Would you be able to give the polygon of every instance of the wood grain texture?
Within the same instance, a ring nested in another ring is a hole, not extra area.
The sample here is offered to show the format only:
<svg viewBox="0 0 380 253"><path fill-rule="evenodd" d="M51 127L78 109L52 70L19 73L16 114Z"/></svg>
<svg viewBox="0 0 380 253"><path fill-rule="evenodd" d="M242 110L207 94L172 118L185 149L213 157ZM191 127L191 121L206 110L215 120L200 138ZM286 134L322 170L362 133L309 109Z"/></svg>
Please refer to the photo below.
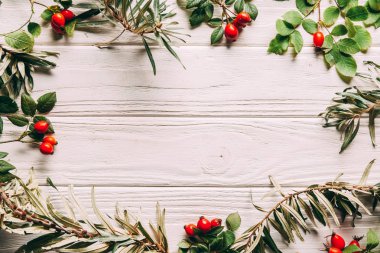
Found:
<svg viewBox="0 0 380 253"><path fill-rule="evenodd" d="M277 119L195 118L148 118L102 117L64 118L53 118L59 143L53 156L43 156L36 147L20 144L3 144L2 149L11 152L11 161L18 166L20 172L27 172L31 165L35 167L38 178L43 182L48 175L57 184L131 186L207 186L211 185L220 187L268 185L267 175L274 175L280 182L290 185L311 184L315 182L331 180L340 172L346 173L348 178L356 182L369 161L379 157L380 148L374 149L371 145L365 120L361 129L352 146L341 155L337 154L340 146L339 134L333 129L325 129L321 127L322 119L301 119L281 118ZM3 140L11 139L10 134L17 135L7 124ZM376 165L372 177L380 179L380 165Z"/></svg>
<svg viewBox="0 0 380 253"><path fill-rule="evenodd" d="M295 59L290 55L284 56L268 55L265 48L247 47L218 48L202 47L182 47L177 50L187 69L183 69L180 64L164 50L152 50L157 59L158 71L157 77L153 75L150 64L141 47L119 47L101 50L94 47L75 46L70 47L48 47L40 48L61 52L61 56L57 61L59 66L48 75L44 73L36 77L35 97L49 90L56 91L58 95L58 105L52 114L59 116L182 116L239 117L307 116L315 117L329 105L334 94L348 87L339 77L334 69L327 70L322 55L315 55L314 49L308 48ZM380 48L371 48L367 54L357 56L360 71L367 72L361 61L366 60L380 61ZM374 89L375 85L355 78L350 84L363 88Z"/></svg>
<svg viewBox="0 0 380 253"><path fill-rule="evenodd" d="M238 41L232 46L262 46L266 47L271 39L276 35L275 21L283 15L287 11L291 9L296 9L295 4L295 0L287 1L263 0L254 0L259 10L259 15L256 21L242 32ZM69 46L77 44L84 45L91 45L95 43L106 42L117 36L121 31L121 27L115 27L107 26L88 30L76 31L75 36L71 38L63 38L54 34L51 29L43 29L41 36L35 41L39 44L69 45ZM186 45L209 45L212 29L203 23L201 27L193 28L190 27L188 19L190 12L177 7L177 1L181 2L182 0L168 0L169 7L175 10L177 14L173 19L179 22L178 29L185 34L189 34L192 36L186 39ZM27 18L29 14L28 7L28 2L23 0L13 0L11 1L4 1L3 5L0 9L0 14L1 32L13 30L22 24ZM118 40L118 43L131 45L136 44L141 44L141 38L132 36L127 33ZM44 8L36 5L36 14L33 19L36 22L44 24L39 16ZM300 31L304 35L306 46L312 46L312 37L305 32L300 27ZM373 46L380 46L380 36L373 36ZM48 0L44 0L39 2L49 5L53 5L52 1ZM309 16L317 21L317 14ZM327 3L327 1L323 1L322 9ZM75 10L77 14L84 10ZM225 47L225 41L220 45ZM48 28L49 24L43 25ZM374 31L371 27L369 30ZM364 3L364 0L359 1Z"/></svg>
<svg viewBox="0 0 380 253"><path fill-rule="evenodd" d="M261 198L272 189L270 188L229 188L193 187L189 188L185 187L169 187L165 188L147 187L135 187L131 188L125 187L121 188L117 187L100 187L96 188L96 201L101 203L100 210L113 217L116 200L124 208L128 209L131 213L141 219L144 223L150 221L155 222L155 205L158 200L161 206L166 208L166 224L170 248L170 252L177 252L176 244L184 237L183 225L186 223L195 222L201 214L207 217L220 217L225 219L228 214L232 212L238 211L242 218L242 225L237 234L239 234L252 225L258 222L263 217L263 213L256 211L251 204L251 194L254 202L266 209L270 209L279 198L275 195L269 196L263 199ZM273 233L275 239L286 253L295 252L299 253L308 252L319 252L323 247L324 237L330 234L332 230L340 233L348 240L352 237L353 233L351 225L351 219L347 218L340 228L330 228L320 225L318 230L314 230L305 237L307 243L299 242L286 246L277 233ZM379 226L379 213L377 212L370 216L365 215L362 219L357 220L354 233L358 235L365 234L367 227ZM75 188L75 193L92 218L92 220L96 220L91 208L90 187ZM1 236L7 239L2 247L10 251L25 243L25 238L17 235L7 235L3 233ZM54 203L59 203L59 196L51 190ZM291 192L293 188L284 188L284 191ZM19 238L16 242L15 238Z"/></svg>

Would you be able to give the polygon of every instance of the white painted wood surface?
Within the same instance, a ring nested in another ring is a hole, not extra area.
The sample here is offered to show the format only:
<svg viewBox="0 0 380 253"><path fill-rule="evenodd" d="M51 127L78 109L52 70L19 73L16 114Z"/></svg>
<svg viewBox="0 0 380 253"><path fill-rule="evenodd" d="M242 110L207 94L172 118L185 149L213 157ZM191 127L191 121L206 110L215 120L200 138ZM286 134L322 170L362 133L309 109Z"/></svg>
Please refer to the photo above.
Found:
<svg viewBox="0 0 380 253"><path fill-rule="evenodd" d="M213 48L208 45L211 30L206 26L189 30L186 12L175 7L175 1L171 0L178 13L178 20L191 36L186 45L180 45L177 50L187 68L185 71L165 50L153 49L158 66L158 76L152 76L150 65L137 39L124 37L121 44L111 49L99 49L91 46L94 42L107 41L118 31L77 32L73 38L56 40L47 28L37 40L37 49L61 52L57 68L49 73L36 74L35 98L48 90L57 92L59 103L51 115L60 143L54 156L44 156L36 149L23 144L4 144L0 149L11 153L9 160L17 166L19 174L26 176L31 165L35 168L38 180L44 185L47 175L63 190L67 184L74 184L80 199L90 210L89 187L95 184L100 208L111 215L116 200L124 206L141 215L144 220L153 219L155 202L160 201L162 206L166 207L171 251L176 252L176 243L183 236L182 225L197 219L200 214L225 218L228 213L238 210L242 215L244 228L260 219L261 215L250 206L250 191L255 202L269 209L277 197L260 198L270 190L267 175L273 175L286 186L287 191L314 183L331 180L340 172L344 172L346 180L356 182L367 163L374 158L379 158L380 150L371 147L367 127L363 126L352 146L342 155L337 154L340 146L339 135L334 129L322 129L322 120L315 116L329 105L334 93L349 86L340 80L334 70L327 70L321 55L316 56L312 47L306 47L298 57L267 55L266 46L275 33L275 20L290 7L295 1L256 0L260 13L257 21L242 34L237 43L228 48L223 44ZM0 32L17 27L26 17L28 6L24 0L5 0L0 8ZM285 252L318 252L322 247L323 238L331 231L326 228L306 237L306 242L282 247ZM349 239L350 235L364 233L367 227L379 226L379 216L375 214L358 222L354 232L347 221L341 230ZM13 253L17 247L26 242L26 238L0 233L0 253ZM357 57L360 62L365 59L380 62L380 37L378 32L373 36L374 46L365 54ZM7 123L1 141L17 136L20 130ZM375 165L372 175L372 184L380 180L380 165ZM376 88L372 85L356 79L350 84L368 88ZM310 46L311 39L305 43ZM366 68L359 64L362 71Z"/></svg>

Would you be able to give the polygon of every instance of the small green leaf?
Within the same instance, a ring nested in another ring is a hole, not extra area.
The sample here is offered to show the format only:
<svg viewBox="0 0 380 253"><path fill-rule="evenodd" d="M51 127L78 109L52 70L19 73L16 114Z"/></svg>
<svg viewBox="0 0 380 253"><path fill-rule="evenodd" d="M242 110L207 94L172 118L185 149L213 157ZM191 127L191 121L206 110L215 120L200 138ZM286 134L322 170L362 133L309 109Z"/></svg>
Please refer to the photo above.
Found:
<svg viewBox="0 0 380 253"><path fill-rule="evenodd" d="M331 7L326 8L323 14L323 23L328 27L333 25L337 20L339 16L340 12L338 7L334 6L329 6Z"/></svg>
<svg viewBox="0 0 380 253"><path fill-rule="evenodd" d="M37 100L37 110L41 113L47 113L51 111L54 107L57 101L56 94L55 92L51 92L43 95Z"/></svg>
<svg viewBox="0 0 380 253"><path fill-rule="evenodd" d="M218 27L222 25L222 20L219 18L213 18L211 19L206 23L210 26L213 27Z"/></svg>
<svg viewBox="0 0 380 253"><path fill-rule="evenodd" d="M380 13L380 0L368 0L368 3L371 9L377 11L379 11Z"/></svg>
<svg viewBox="0 0 380 253"><path fill-rule="evenodd" d="M339 7L343 8L347 6L347 5L350 0L337 0L337 2L339 6Z"/></svg>
<svg viewBox="0 0 380 253"><path fill-rule="evenodd" d="M318 25L314 20L310 19L304 19L302 23L302 28L303 26L304 30L310 34L313 34L317 32L318 30Z"/></svg>
<svg viewBox="0 0 380 253"><path fill-rule="evenodd" d="M4 133L3 132L3 120L0 116L0 134Z"/></svg>
<svg viewBox="0 0 380 253"><path fill-rule="evenodd" d="M340 24L336 26L332 29L331 34L334 36L342 36L347 34L348 32L348 30L345 25L341 24Z"/></svg>
<svg viewBox="0 0 380 253"><path fill-rule="evenodd" d="M345 253L352 253L361 252L362 250L362 249L355 245L350 245L345 248L344 249L342 252Z"/></svg>
<svg viewBox="0 0 380 253"><path fill-rule="evenodd" d="M54 188L54 189L58 191L57 187L56 187L50 177L47 177L46 181L48 185L49 185Z"/></svg>
<svg viewBox="0 0 380 253"><path fill-rule="evenodd" d="M256 20L256 19L258 15L258 10L255 4L248 2L247 1L244 5L244 9L250 16L252 20Z"/></svg>
<svg viewBox="0 0 380 253"><path fill-rule="evenodd" d="M34 40L33 36L22 30L21 30L13 32L4 35L5 39L5 42L10 46L16 49L21 50L27 52L31 52L33 48L34 44Z"/></svg>
<svg viewBox="0 0 380 253"><path fill-rule="evenodd" d="M78 20L76 19L75 19L71 21L66 24L64 28L67 35L69 36L73 36L76 25Z"/></svg>
<svg viewBox="0 0 380 253"><path fill-rule="evenodd" d="M8 153L6 152L0 152L0 159L2 159L8 156Z"/></svg>
<svg viewBox="0 0 380 253"><path fill-rule="evenodd" d="M240 226L241 222L241 218L238 212L236 212L229 215L228 216L226 220L226 224L229 230L233 231L237 230Z"/></svg>
<svg viewBox="0 0 380 253"><path fill-rule="evenodd" d="M355 36L356 32L355 26L351 20L347 18L345 20L346 27L348 31L348 37L352 37Z"/></svg>
<svg viewBox="0 0 380 253"><path fill-rule="evenodd" d="M351 78L355 76L357 69L357 65L355 59L350 55L341 55L341 56L337 62L336 63L336 68L338 72L339 73L344 76L347 77L351 77Z"/></svg>
<svg viewBox="0 0 380 253"><path fill-rule="evenodd" d="M278 34L277 34L275 38L271 41L269 46L268 48L268 52L278 54L284 54L287 50L289 45L290 37L291 36L282 36Z"/></svg>
<svg viewBox="0 0 380 253"><path fill-rule="evenodd" d="M14 175L8 172L6 173L0 173L0 182L2 183L6 183L10 181L15 178L17 178Z"/></svg>
<svg viewBox="0 0 380 253"><path fill-rule="evenodd" d="M326 35L328 36L325 36L324 42L322 46L322 48L327 49L331 49L333 48L334 40L332 36L330 35Z"/></svg>
<svg viewBox="0 0 380 253"><path fill-rule="evenodd" d="M234 8L237 13L239 13L243 11L244 9L244 2L246 1L242 0L237 0L234 5Z"/></svg>
<svg viewBox="0 0 380 253"><path fill-rule="evenodd" d="M305 16L312 12L314 8L314 5L313 4L309 4L306 0L296 0L296 6L301 13Z"/></svg>
<svg viewBox="0 0 380 253"><path fill-rule="evenodd" d="M0 173L5 173L11 170L14 170L15 168L16 167L7 162L3 160L0 160Z"/></svg>
<svg viewBox="0 0 380 253"><path fill-rule="evenodd" d="M356 6L349 9L346 14L346 17L353 21L363 21L367 19L368 17L368 13L367 9L363 6Z"/></svg>
<svg viewBox="0 0 380 253"><path fill-rule="evenodd" d="M368 50L372 43L372 40L371 35L364 27L360 26L355 26L355 28L356 32L354 37L352 37L358 44L361 51L365 51Z"/></svg>
<svg viewBox="0 0 380 253"><path fill-rule="evenodd" d="M24 114L30 116L34 116L36 112L37 106L37 105L33 98L29 95L24 93L21 97L21 108Z"/></svg>
<svg viewBox="0 0 380 253"><path fill-rule="evenodd" d="M17 112L18 111L18 107L16 102L10 98L6 96L0 96L0 113L4 114L13 113Z"/></svg>
<svg viewBox="0 0 380 253"><path fill-rule="evenodd" d="M156 75L156 67L155 62L153 56L151 52L151 50L145 38L142 35L142 38L143 44L149 59L153 70L154 75Z"/></svg>
<svg viewBox="0 0 380 253"><path fill-rule="evenodd" d="M192 9L190 8L198 7L206 1L204 0L187 0L186 9Z"/></svg>
<svg viewBox="0 0 380 253"><path fill-rule="evenodd" d="M49 22L51 19L53 14L54 14L51 10L47 9L45 9L41 14L41 18L44 20Z"/></svg>
<svg viewBox="0 0 380 253"><path fill-rule="evenodd" d="M299 31L295 30L290 36L290 42L294 47L294 49L297 54L302 50L303 44L303 39L301 33Z"/></svg>
<svg viewBox="0 0 380 253"><path fill-rule="evenodd" d="M367 233L367 241L366 250L369 251L370 251L375 248L379 245L379 238L377 234L374 230L370 229L369 230Z"/></svg>
<svg viewBox="0 0 380 253"><path fill-rule="evenodd" d="M276 22L276 29L279 35L280 34L282 36L287 36L291 34L294 30L293 26L287 22L280 19L279 18Z"/></svg>
<svg viewBox="0 0 380 253"><path fill-rule="evenodd" d="M8 115L7 117L9 121L10 120L13 125L21 127L28 125L29 121L29 119L24 116L16 114L12 115Z"/></svg>
<svg viewBox="0 0 380 253"><path fill-rule="evenodd" d="M189 20L192 27L200 25L204 20L205 22L206 17L207 17L204 9L202 8L196 8L191 14Z"/></svg>
<svg viewBox="0 0 380 253"><path fill-rule="evenodd" d="M222 235L223 235L223 247L226 248L230 247L235 241L235 236L233 232L226 230L228 231L224 231Z"/></svg>
<svg viewBox="0 0 380 253"><path fill-rule="evenodd" d="M222 26L215 28L211 35L211 43L212 45L217 43L221 40L223 36L224 30Z"/></svg>
<svg viewBox="0 0 380 253"><path fill-rule="evenodd" d="M214 8L213 4L209 3L205 5L204 8L206 16L206 19L209 20L212 18L214 10Z"/></svg>
<svg viewBox="0 0 380 253"><path fill-rule="evenodd" d="M303 19L302 15L297 11L288 11L283 15L283 19L288 23L292 25L295 28L300 25Z"/></svg>
<svg viewBox="0 0 380 253"><path fill-rule="evenodd" d="M337 46L338 46L340 51L347 54L355 54L359 52L360 50L360 48L357 42L354 40L350 38L346 38L342 39L337 42Z"/></svg>
<svg viewBox="0 0 380 253"><path fill-rule="evenodd" d="M27 27L29 33L33 35L34 37L38 37L41 33L42 30L40 25L36 23L32 22L30 22Z"/></svg>
<svg viewBox="0 0 380 253"><path fill-rule="evenodd" d="M178 243L178 247L182 249L189 249L191 247L191 243L186 240L182 240Z"/></svg>

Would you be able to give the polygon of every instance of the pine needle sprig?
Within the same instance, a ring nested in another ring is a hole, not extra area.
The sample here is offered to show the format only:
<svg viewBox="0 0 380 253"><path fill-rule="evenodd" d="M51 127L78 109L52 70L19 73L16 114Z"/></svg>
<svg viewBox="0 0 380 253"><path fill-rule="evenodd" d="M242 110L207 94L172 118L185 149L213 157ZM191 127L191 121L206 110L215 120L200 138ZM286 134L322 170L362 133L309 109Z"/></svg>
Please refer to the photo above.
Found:
<svg viewBox="0 0 380 253"><path fill-rule="evenodd" d="M236 241L232 248L237 252L251 252L264 253L268 251L279 253L281 252L271 235L274 230L278 232L286 242L290 243L295 241L297 237L302 241L304 240L303 235L311 231L318 222L324 226L330 226L330 217L338 227L345 219L348 215L353 216L353 223L356 217L361 217L363 211L370 215L372 214L359 198L363 196L371 198L375 209L380 197L380 190L378 185L367 185L366 183L370 169L374 161L372 161L367 167L359 184L352 184L345 182L335 181L320 185L312 185L305 189L288 194L283 193L279 184L271 177L271 181L277 192L281 194L282 198L273 208L267 211L256 205L253 206L258 210L265 213L264 218L244 232ZM337 217L340 212L341 220Z"/></svg>
<svg viewBox="0 0 380 253"><path fill-rule="evenodd" d="M324 117L325 121L324 127L335 127L340 133L341 131L343 141L340 152L341 153L352 143L358 132L360 126L361 118L367 114L369 118L369 129L372 145L376 147L375 138L375 119L378 115L380 111L380 90L363 91L355 87L345 89L342 93L335 93L339 96L333 99L335 103L334 105L327 107L326 111L318 115Z"/></svg>
<svg viewBox="0 0 380 253"><path fill-rule="evenodd" d="M147 229L141 222L129 214L128 210L121 210L117 204L114 219L101 212L97 206L94 187L91 193L92 209L99 223L93 222L73 192L73 188L69 186L69 193L66 198L50 180L46 181L57 190L67 211L67 215L57 210L49 197L44 197L36 182L32 171L30 179L25 183L9 171L16 168L3 160L0 160L0 229L13 233L26 234L44 234L22 246L17 252L48 252L52 251L65 252L141 252L156 252L165 253L169 252L164 221L165 212L157 203L157 225L150 223ZM75 217L80 215L80 219ZM4 169L6 164L8 168Z"/></svg>
<svg viewBox="0 0 380 253"><path fill-rule="evenodd" d="M174 21L166 21L175 15L174 11L169 10L166 1L160 2L160 0L103 0L101 4L104 4L104 14L116 23L120 24L123 28L122 32L115 38L109 42L96 44L99 46L106 46L113 43L115 41L126 31L136 35L140 36L145 49L151 64L154 74L156 74L156 66L151 49L151 43L153 42L166 48L168 52L182 64L177 54L172 47L172 41L177 40L185 42L180 36L190 36L177 31L173 28L179 23Z"/></svg>

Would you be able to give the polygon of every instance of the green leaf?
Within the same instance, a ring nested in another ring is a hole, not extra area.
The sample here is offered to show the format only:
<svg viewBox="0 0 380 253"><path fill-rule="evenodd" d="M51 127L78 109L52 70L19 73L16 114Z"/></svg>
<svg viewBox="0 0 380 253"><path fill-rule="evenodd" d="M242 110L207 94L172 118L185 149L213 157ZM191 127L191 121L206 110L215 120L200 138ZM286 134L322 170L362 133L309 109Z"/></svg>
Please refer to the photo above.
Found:
<svg viewBox="0 0 380 253"><path fill-rule="evenodd" d="M302 23L302 28L303 26L304 30L310 34L313 34L317 32L318 30L318 25L314 20L310 19L304 19Z"/></svg>
<svg viewBox="0 0 380 253"><path fill-rule="evenodd" d="M222 20L219 18L213 18L211 19L206 23L210 26L213 27L218 27L222 25Z"/></svg>
<svg viewBox="0 0 380 253"><path fill-rule="evenodd" d="M326 8L323 14L323 21L326 26L332 26L337 20L339 16L340 12L338 7L334 6L329 6L331 7Z"/></svg>
<svg viewBox="0 0 380 253"><path fill-rule="evenodd" d="M337 2L339 6L339 7L344 8L346 5L347 7L347 5L350 0L337 0Z"/></svg>
<svg viewBox="0 0 380 253"><path fill-rule="evenodd" d="M369 230L367 233L367 241L366 250L369 251L370 251L375 248L379 245L379 238L377 234L374 230L370 229Z"/></svg>
<svg viewBox="0 0 380 253"><path fill-rule="evenodd" d="M14 113L18 111L18 107L16 102L10 98L6 96L0 96L0 113L5 114L10 113Z"/></svg>
<svg viewBox="0 0 380 253"><path fill-rule="evenodd" d="M224 231L222 235L223 235L223 242L224 248L227 248L231 246L235 241L235 236L233 232L226 230L228 231Z"/></svg>
<svg viewBox="0 0 380 253"><path fill-rule="evenodd" d="M380 11L380 0L368 0L368 3L371 9L376 11Z"/></svg>
<svg viewBox="0 0 380 253"><path fill-rule="evenodd" d="M53 14L54 14L51 10L47 9L45 9L41 14L41 18L44 20L49 22L51 19Z"/></svg>
<svg viewBox="0 0 380 253"><path fill-rule="evenodd" d="M207 20L210 20L212 18L214 10L214 8L213 4L209 3L205 5L204 8Z"/></svg>
<svg viewBox="0 0 380 253"><path fill-rule="evenodd" d="M287 50L289 45L290 37L288 36L282 36L278 34L277 34L275 38L271 41L269 46L268 48L268 52L269 52L277 54L284 54Z"/></svg>
<svg viewBox="0 0 380 253"><path fill-rule="evenodd" d="M14 175L8 172L9 173L6 173L0 174L0 181L1 183L5 183L10 181L15 178L17 178Z"/></svg>
<svg viewBox="0 0 380 253"><path fill-rule="evenodd" d="M41 33L42 30L40 25L36 23L32 22L30 22L27 27L29 33L33 35L33 37L38 37Z"/></svg>
<svg viewBox="0 0 380 253"><path fill-rule="evenodd" d="M33 48L34 44L34 40L33 36L22 30L20 30L4 35L5 39L5 42L10 46L16 49L21 50L27 52L31 52Z"/></svg>
<svg viewBox="0 0 380 253"><path fill-rule="evenodd" d="M294 30L293 26L289 23L280 19L279 18L276 22L276 29L279 35L280 34L282 36L287 36L294 32Z"/></svg>
<svg viewBox="0 0 380 253"><path fill-rule="evenodd" d="M309 14L314 9L314 5L309 4L306 0L296 0L296 6L301 13L305 16Z"/></svg>
<svg viewBox="0 0 380 253"><path fill-rule="evenodd" d="M37 105L33 98L29 95L24 93L21 97L21 108L24 114L30 116L34 116L36 112L37 106Z"/></svg>
<svg viewBox="0 0 380 253"><path fill-rule="evenodd" d="M356 32L355 26L351 20L347 18L345 20L346 27L348 30L348 37L352 37L355 36Z"/></svg>
<svg viewBox="0 0 380 253"><path fill-rule="evenodd" d="M0 159L2 159L8 156L8 153L6 152L0 152Z"/></svg>
<svg viewBox="0 0 380 253"><path fill-rule="evenodd" d="M240 227L241 223L241 218L238 212L236 212L229 215L228 216L226 220L226 224L229 230L234 231L238 229Z"/></svg>
<svg viewBox="0 0 380 253"><path fill-rule="evenodd" d="M204 20L205 22L206 17L207 17L204 9L202 8L196 8L191 14L189 20L192 27L200 25Z"/></svg>
<svg viewBox="0 0 380 253"><path fill-rule="evenodd" d="M71 21L66 24L64 28L67 35L69 36L73 36L76 25L78 21L79 20L75 19Z"/></svg>
<svg viewBox="0 0 380 253"><path fill-rule="evenodd" d="M302 15L297 11L288 11L283 15L283 19L288 23L292 25L295 28L300 25L303 19Z"/></svg>
<svg viewBox="0 0 380 253"><path fill-rule="evenodd" d="M237 13L239 13L243 11L244 9L244 2L246 1L242 0L237 0L234 5L234 8Z"/></svg>
<svg viewBox="0 0 380 253"><path fill-rule="evenodd" d="M336 26L332 29L331 34L334 36L342 36L347 34L348 32L348 30L345 25L341 24L340 24Z"/></svg>
<svg viewBox="0 0 380 253"><path fill-rule="evenodd" d="M303 44L303 39L301 33L299 31L295 30L290 36L290 42L294 47L294 49L297 54L302 50Z"/></svg>
<svg viewBox="0 0 380 253"><path fill-rule="evenodd" d="M217 43L221 40L223 36L224 30L222 26L215 28L211 35L211 43L212 45Z"/></svg>
<svg viewBox="0 0 380 253"><path fill-rule="evenodd" d="M336 63L336 68L338 72L339 73L344 76L347 77L351 77L351 78L355 76L357 69L357 65L355 59L350 55L341 55L339 59Z"/></svg>
<svg viewBox="0 0 380 253"><path fill-rule="evenodd" d="M350 38L345 38L343 39L342 39L337 42L337 46L338 46L340 51L347 54L355 54L359 52L360 50L359 44L354 40Z"/></svg>
<svg viewBox="0 0 380 253"><path fill-rule="evenodd" d="M362 249L355 245L350 245L345 248L344 249L342 252L345 253L351 253L362 252Z"/></svg>
<svg viewBox="0 0 380 253"><path fill-rule="evenodd" d="M14 125L21 127L28 125L29 121L29 119L24 116L16 114L12 115L8 115L7 117L11 122Z"/></svg>
<svg viewBox="0 0 380 253"><path fill-rule="evenodd" d="M196 7L198 7L206 1L204 0L187 0L186 7L186 9L190 9Z"/></svg>
<svg viewBox="0 0 380 253"><path fill-rule="evenodd" d="M0 134L4 133L3 132L3 120L0 116Z"/></svg>
<svg viewBox="0 0 380 253"><path fill-rule="evenodd" d="M54 189L58 191L57 187L56 187L50 177L47 177L46 181L48 185L49 185L54 188Z"/></svg>
<svg viewBox="0 0 380 253"><path fill-rule="evenodd" d="M244 9L250 16L252 20L256 20L256 19L258 15L258 10L255 4L248 2L247 1L244 5Z"/></svg>
<svg viewBox="0 0 380 253"><path fill-rule="evenodd" d="M346 17L353 21L363 21L367 19L368 17L368 13L367 9L363 6L356 6L349 9L346 14Z"/></svg>
<svg viewBox="0 0 380 253"><path fill-rule="evenodd" d="M143 44L149 59L153 70L154 75L156 75L156 67L154 59L149 46L145 38L142 35L142 38Z"/></svg>
<svg viewBox="0 0 380 253"><path fill-rule="evenodd" d="M51 111L54 107L57 101L56 94L55 92L51 92L43 95L37 100L37 110L41 113L47 113Z"/></svg>
<svg viewBox="0 0 380 253"><path fill-rule="evenodd" d="M5 173L11 170L14 170L15 168L16 167L7 162L3 160L0 160L0 173Z"/></svg>
<svg viewBox="0 0 380 253"><path fill-rule="evenodd" d="M372 40L371 35L364 27L360 26L355 26L356 32L355 36L353 38L358 44L361 51L365 51L368 50L372 43Z"/></svg>

